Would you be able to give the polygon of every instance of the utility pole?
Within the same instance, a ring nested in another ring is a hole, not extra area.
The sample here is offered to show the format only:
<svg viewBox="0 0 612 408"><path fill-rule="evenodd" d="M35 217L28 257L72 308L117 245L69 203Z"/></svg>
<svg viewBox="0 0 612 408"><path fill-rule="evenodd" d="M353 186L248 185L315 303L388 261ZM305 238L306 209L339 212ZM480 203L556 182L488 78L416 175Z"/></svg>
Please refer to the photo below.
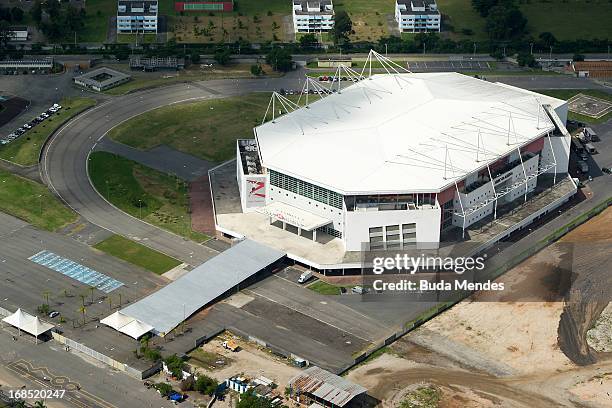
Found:
<svg viewBox="0 0 612 408"><path fill-rule="evenodd" d="M475 59L476 49L476 42L474 42L473 47L473 56Z"/></svg>
<svg viewBox="0 0 612 408"><path fill-rule="evenodd" d="M532 43L534 42L530 43L530 54L533 55L533 47L534 43Z"/></svg>
<svg viewBox="0 0 612 408"><path fill-rule="evenodd" d="M388 46L386 42L385 44L385 56L389 55L388 54Z"/></svg>

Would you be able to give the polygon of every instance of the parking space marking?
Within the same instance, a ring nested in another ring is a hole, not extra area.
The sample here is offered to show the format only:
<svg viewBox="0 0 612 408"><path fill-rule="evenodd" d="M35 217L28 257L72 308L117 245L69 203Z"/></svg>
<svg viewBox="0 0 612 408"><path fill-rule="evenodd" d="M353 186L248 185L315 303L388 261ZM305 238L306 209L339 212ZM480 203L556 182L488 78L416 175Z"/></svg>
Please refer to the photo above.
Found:
<svg viewBox="0 0 612 408"><path fill-rule="evenodd" d="M117 408L116 406L86 391L82 390L80 384L73 382L69 378L62 376L56 376L50 373L48 367L35 367L28 361L22 360L18 360L6 365L7 368L17 374L45 388L52 389L62 389L66 391L63 399L77 407L90 408L93 406L104 408ZM39 373L44 378L48 378L48 382L36 376L35 373ZM90 401L82 401L87 398Z"/></svg>
<svg viewBox="0 0 612 408"><path fill-rule="evenodd" d="M60 256L50 251L44 250L28 258L31 261L67 276L89 286L94 287L105 293L109 293L118 288L124 285L122 282L87 267L69 259Z"/></svg>

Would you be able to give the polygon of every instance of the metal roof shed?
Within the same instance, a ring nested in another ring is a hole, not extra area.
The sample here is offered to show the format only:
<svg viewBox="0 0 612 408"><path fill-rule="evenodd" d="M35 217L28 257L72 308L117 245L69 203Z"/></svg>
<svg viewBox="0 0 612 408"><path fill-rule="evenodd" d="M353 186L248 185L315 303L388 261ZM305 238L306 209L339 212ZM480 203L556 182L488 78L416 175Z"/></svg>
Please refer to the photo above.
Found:
<svg viewBox="0 0 612 408"><path fill-rule="evenodd" d="M367 389L330 372L316 366L312 366L291 379L289 383L292 393L306 394L314 399L327 405L339 407L344 407L354 398L360 395L367 393Z"/></svg>

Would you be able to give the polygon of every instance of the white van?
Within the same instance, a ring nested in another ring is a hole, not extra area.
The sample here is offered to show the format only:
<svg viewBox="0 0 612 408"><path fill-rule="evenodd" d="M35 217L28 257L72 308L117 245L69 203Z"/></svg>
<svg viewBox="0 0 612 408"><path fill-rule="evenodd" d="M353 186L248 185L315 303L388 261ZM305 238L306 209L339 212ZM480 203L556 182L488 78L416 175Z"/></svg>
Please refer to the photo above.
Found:
<svg viewBox="0 0 612 408"><path fill-rule="evenodd" d="M302 284L306 282L313 277L313 273L310 271L306 271L301 274L298 280L298 283Z"/></svg>

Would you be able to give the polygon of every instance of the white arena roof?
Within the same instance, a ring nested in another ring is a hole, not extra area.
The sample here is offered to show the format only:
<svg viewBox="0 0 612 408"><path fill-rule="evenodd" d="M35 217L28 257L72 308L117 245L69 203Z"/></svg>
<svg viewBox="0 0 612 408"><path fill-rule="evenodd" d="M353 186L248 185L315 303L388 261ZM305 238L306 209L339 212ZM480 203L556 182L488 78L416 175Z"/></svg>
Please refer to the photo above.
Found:
<svg viewBox="0 0 612 408"><path fill-rule="evenodd" d="M460 178L514 151L555 128L540 104L550 104L554 109L564 105L565 101L498 83L493 83L456 73L407 73L374 75L313 103L255 128L263 166L344 194L398 193L405 192L436 192L453 183L453 176Z"/></svg>

